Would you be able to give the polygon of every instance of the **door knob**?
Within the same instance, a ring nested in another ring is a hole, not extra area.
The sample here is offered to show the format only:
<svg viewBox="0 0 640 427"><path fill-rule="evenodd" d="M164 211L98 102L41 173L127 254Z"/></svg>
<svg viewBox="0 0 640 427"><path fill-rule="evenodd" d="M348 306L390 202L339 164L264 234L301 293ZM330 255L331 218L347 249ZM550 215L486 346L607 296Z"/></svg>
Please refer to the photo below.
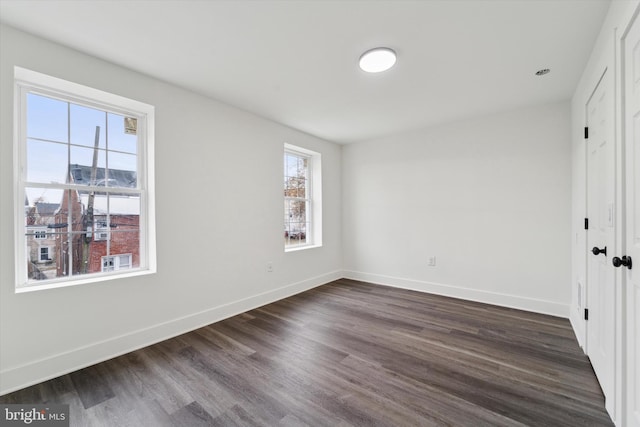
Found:
<svg viewBox="0 0 640 427"><path fill-rule="evenodd" d="M615 256L612 260L613 265L616 267L624 266L631 270L632 266L632 260L630 256L623 256L622 258L616 257Z"/></svg>
<svg viewBox="0 0 640 427"><path fill-rule="evenodd" d="M607 249L606 246L602 249L597 248L599 247L593 247L592 252L595 255L604 254L606 257L607 253Z"/></svg>

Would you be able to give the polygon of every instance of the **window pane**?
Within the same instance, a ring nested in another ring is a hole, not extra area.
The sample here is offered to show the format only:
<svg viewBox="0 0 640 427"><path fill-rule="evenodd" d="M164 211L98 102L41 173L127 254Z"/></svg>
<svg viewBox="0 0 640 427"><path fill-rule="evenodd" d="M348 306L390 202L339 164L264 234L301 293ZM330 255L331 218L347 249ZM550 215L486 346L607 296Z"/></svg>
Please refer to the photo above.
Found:
<svg viewBox="0 0 640 427"><path fill-rule="evenodd" d="M36 187L28 187L25 189L26 195L25 204L26 226L34 226L38 225L45 228L55 222L55 214L59 207L62 197L63 191L58 189L48 189Z"/></svg>
<svg viewBox="0 0 640 427"><path fill-rule="evenodd" d="M306 223L299 223L295 222L289 224L289 230L288 237L289 241L288 243L292 245L306 243Z"/></svg>
<svg viewBox="0 0 640 427"><path fill-rule="evenodd" d="M68 142L68 103L39 95L29 93L27 96L27 137L44 139L52 141L64 142Z"/></svg>
<svg viewBox="0 0 640 427"><path fill-rule="evenodd" d="M82 221L86 227L91 225L93 221L102 216L106 219L109 207L108 202L108 195L103 192L92 192L88 190L82 189L76 192L71 192L78 195L72 198L78 201L79 208L74 209L74 214L76 213L82 217Z"/></svg>
<svg viewBox="0 0 640 427"><path fill-rule="evenodd" d="M126 117L112 113L108 113L108 149L111 150L121 151L136 154L137 152L137 135L135 134L125 133L125 128L124 123Z"/></svg>
<svg viewBox="0 0 640 427"><path fill-rule="evenodd" d="M136 188L137 184L137 155L126 154L108 151L109 177L108 186L115 187Z"/></svg>
<svg viewBox="0 0 640 427"><path fill-rule="evenodd" d="M55 261L55 272L53 277L63 277L68 276L69 270L70 253L69 238L69 234L60 232L60 233L55 235L55 245L53 249L52 257Z"/></svg>
<svg viewBox="0 0 640 427"><path fill-rule="evenodd" d="M309 203L302 200L293 200L289 199L285 201L285 226L293 227L294 224L299 224L307 222L307 204ZM295 232L300 231L293 228L289 228L289 232Z"/></svg>
<svg viewBox="0 0 640 427"><path fill-rule="evenodd" d="M297 197L302 198L306 198L306 179L302 178L298 178L297 183L298 187L297 192Z"/></svg>
<svg viewBox="0 0 640 427"><path fill-rule="evenodd" d="M75 275L83 275L92 273L93 271L90 264L91 258L91 242L87 242L88 236L84 233L73 233L70 237L72 244L73 251L72 274Z"/></svg>
<svg viewBox="0 0 640 427"><path fill-rule="evenodd" d="M289 245L296 244L306 243L307 225L306 218L307 202L296 200L285 200L285 219L284 226L285 244Z"/></svg>
<svg viewBox="0 0 640 427"><path fill-rule="evenodd" d="M98 126L98 148L106 148L106 112L75 104L70 104L70 132L71 144L81 145L91 147L95 147L96 129Z"/></svg>
<svg viewBox="0 0 640 427"><path fill-rule="evenodd" d="M45 142L29 139L27 142L27 181L38 183L66 183L67 179L68 145L64 144Z"/></svg>
<svg viewBox="0 0 640 427"><path fill-rule="evenodd" d="M95 267L96 262L95 257L95 245L92 245L93 241L90 236L85 232L71 234L72 248L73 252L72 254L73 260L71 268L73 275L86 275L96 272Z"/></svg>
<svg viewBox="0 0 640 427"><path fill-rule="evenodd" d="M118 227L126 227L126 229L139 229L139 218L141 210L141 201L139 196L119 195L109 195L109 211L111 224L117 224Z"/></svg>
<svg viewBox="0 0 640 427"><path fill-rule="evenodd" d="M296 200L292 200L290 204L290 220L293 222L302 222L306 221L306 205L305 201Z"/></svg>
<svg viewBox="0 0 640 427"><path fill-rule="evenodd" d="M291 154L285 154L285 160L286 158L285 167L285 175L289 177L293 177L297 176L297 161L298 157Z"/></svg>
<svg viewBox="0 0 640 427"><path fill-rule="evenodd" d="M285 184L285 197L298 197L298 186L299 188L298 178L292 177L288 177Z"/></svg>
<svg viewBox="0 0 640 427"><path fill-rule="evenodd" d="M49 253L49 247L45 246L41 246L44 244L42 240L36 240L32 233L25 236L26 240L26 246L28 254L27 261L27 266L28 278L31 280L44 280L56 277L56 269L55 260L51 258L54 255Z"/></svg>
<svg viewBox="0 0 640 427"><path fill-rule="evenodd" d="M139 267L140 243L140 232L136 230L130 231L133 230L120 227L112 228L111 237L110 254L112 255L131 254L133 259L130 267Z"/></svg>
<svg viewBox="0 0 640 427"><path fill-rule="evenodd" d="M81 185L100 185L104 186L105 178L106 156L106 150L71 146L71 159L70 172L74 183ZM95 181L92 183L93 169L93 161L94 153L97 157L96 160Z"/></svg>
<svg viewBox="0 0 640 427"><path fill-rule="evenodd" d="M55 260L56 269L54 277L65 277L70 275L70 272L72 248L69 233L61 233L56 235L56 240L52 255Z"/></svg>
<svg viewBox="0 0 640 427"><path fill-rule="evenodd" d="M59 208L54 217L54 223L49 225L48 228L53 228L56 232L61 233L69 231L74 231L80 233L85 231L84 218L86 210L86 204L82 204L82 198L79 196L77 191L71 190L66 190L63 193Z"/></svg>
<svg viewBox="0 0 640 427"><path fill-rule="evenodd" d="M129 268L139 266L140 258L140 223L141 201L139 196L113 195L109 195L110 209L110 220L111 238L110 255L127 254L132 254L132 260Z"/></svg>
<svg viewBox="0 0 640 427"><path fill-rule="evenodd" d="M40 247L39 243L32 234L31 235L28 231L26 236L28 257L27 258L27 272L30 280L45 280L48 278L43 271L38 268L38 265L40 261Z"/></svg>
<svg viewBox="0 0 640 427"><path fill-rule="evenodd" d="M292 221L291 202L293 202L289 199L285 199L285 211L284 209L285 217L285 223L288 223Z"/></svg>

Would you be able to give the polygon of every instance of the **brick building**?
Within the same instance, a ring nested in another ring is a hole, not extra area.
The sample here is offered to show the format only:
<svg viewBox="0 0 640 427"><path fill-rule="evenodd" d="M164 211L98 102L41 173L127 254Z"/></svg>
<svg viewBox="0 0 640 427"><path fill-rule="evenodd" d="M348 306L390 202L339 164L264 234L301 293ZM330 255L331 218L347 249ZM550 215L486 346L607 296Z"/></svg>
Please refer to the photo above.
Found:
<svg viewBox="0 0 640 427"><path fill-rule="evenodd" d="M58 277L69 275L69 268L73 275L112 271L138 267L140 260L139 219L140 209L140 198L123 193L106 193L77 190L64 191L54 227L71 233L59 233L56 238L56 265ZM70 181L76 184L125 188L136 187L136 171L129 171L109 169L109 178L105 179L105 168L96 168L94 182L91 178L92 174L91 167L75 164L70 167Z"/></svg>

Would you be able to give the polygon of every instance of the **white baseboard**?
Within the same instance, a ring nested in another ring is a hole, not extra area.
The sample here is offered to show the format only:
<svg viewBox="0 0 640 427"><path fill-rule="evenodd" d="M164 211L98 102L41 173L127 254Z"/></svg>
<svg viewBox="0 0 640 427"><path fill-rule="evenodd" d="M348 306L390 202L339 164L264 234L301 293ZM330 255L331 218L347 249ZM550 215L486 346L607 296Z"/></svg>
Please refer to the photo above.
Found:
<svg viewBox="0 0 640 427"><path fill-rule="evenodd" d="M0 396L83 368L162 341L239 314L264 305L305 291L338 279L342 277L342 271L334 271L240 300L129 333L98 342L49 357L22 365L4 370L0 372Z"/></svg>
<svg viewBox="0 0 640 427"><path fill-rule="evenodd" d="M486 291L443 284L362 272L345 270L342 275L345 278L411 290L485 303L566 318L569 318L569 305L555 302L499 293L495 293Z"/></svg>

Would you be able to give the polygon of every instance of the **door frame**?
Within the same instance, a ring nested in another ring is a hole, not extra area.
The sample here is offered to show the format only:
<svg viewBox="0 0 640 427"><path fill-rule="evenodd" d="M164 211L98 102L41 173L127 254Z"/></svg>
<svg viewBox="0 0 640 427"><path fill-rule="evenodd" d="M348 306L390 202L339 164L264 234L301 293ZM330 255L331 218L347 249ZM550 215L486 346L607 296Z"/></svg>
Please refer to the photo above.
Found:
<svg viewBox="0 0 640 427"><path fill-rule="evenodd" d="M634 396L630 390L631 385L627 380L631 367L634 362L631 357L632 352L629 347L631 332L627 327L631 318L631 314L628 309L627 301L630 292L626 269L621 267L619 273L622 290L621 310L619 315L622 334L620 349L621 353L621 381L620 388L621 394L620 405L622 425L631 425L629 421L631 401ZM627 147L631 142L626 134L627 124L627 113L625 97L622 96L619 105L620 112L618 120L621 144L620 151L621 183L620 187L621 195L621 221L620 250L616 256L621 256L629 253L631 248L627 246L627 216L633 213L628 210L634 208L628 204L627 179L627 163L626 159ZM633 25L640 25L640 2L634 9L621 33L620 41L617 45L617 54L620 59L620 74L619 82L621 95L625 94L627 73L626 54L626 39Z"/></svg>

